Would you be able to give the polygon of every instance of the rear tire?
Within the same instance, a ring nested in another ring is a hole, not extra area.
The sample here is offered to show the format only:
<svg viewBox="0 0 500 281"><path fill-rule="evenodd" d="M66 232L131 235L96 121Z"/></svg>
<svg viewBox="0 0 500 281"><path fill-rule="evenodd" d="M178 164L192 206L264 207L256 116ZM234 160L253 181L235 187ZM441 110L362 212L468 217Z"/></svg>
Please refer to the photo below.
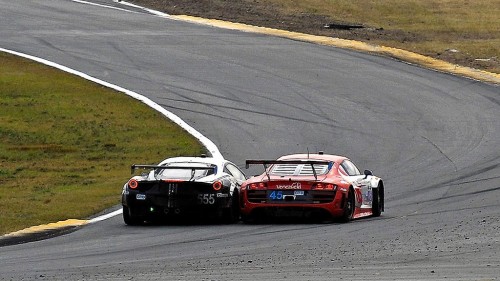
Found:
<svg viewBox="0 0 500 281"><path fill-rule="evenodd" d="M384 204L383 200L384 200L383 186L380 185L376 188L372 190L374 190L373 195L372 209L373 217L379 217L381 214L383 210L383 206Z"/></svg>
<svg viewBox="0 0 500 281"><path fill-rule="evenodd" d="M346 223L352 220L353 218L355 207L355 196L352 188L350 188L348 194L348 195L344 204L342 217L340 219L341 222Z"/></svg>
<svg viewBox="0 0 500 281"><path fill-rule="evenodd" d="M123 207L123 217L125 224L130 225L139 225L143 223L143 222L140 218L132 216L128 207L124 206Z"/></svg>
<svg viewBox="0 0 500 281"><path fill-rule="evenodd" d="M223 211L222 221L225 223L230 224L235 223L239 220L240 216L239 205L239 198L238 194L235 190L231 199L231 205Z"/></svg>

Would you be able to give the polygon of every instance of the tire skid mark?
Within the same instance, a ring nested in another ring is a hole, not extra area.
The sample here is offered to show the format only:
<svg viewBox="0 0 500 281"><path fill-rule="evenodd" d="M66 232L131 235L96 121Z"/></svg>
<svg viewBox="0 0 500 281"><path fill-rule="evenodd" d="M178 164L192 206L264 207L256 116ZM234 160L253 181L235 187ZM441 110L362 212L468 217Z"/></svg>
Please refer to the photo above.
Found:
<svg viewBox="0 0 500 281"><path fill-rule="evenodd" d="M481 81L488 82L495 84L500 84L500 74L485 71L457 65L408 51L391 47L372 45L363 42L351 40L306 34L302 33L255 26L245 24L228 22L220 20L208 19L193 16L183 15L169 15L170 19L227 29L274 36L281 37L303 42L308 42L323 45L383 55L399 59L406 62L415 64L438 71L462 76Z"/></svg>
<svg viewBox="0 0 500 281"><path fill-rule="evenodd" d="M209 116L219 118L226 120L229 120L246 124L251 125L258 125L257 123L253 123L249 122L246 120L237 119L233 118L228 118L227 116L219 115L207 112L208 111L200 111L189 109L178 107L166 104L159 104L162 106L166 108L178 110L188 112L205 115L205 116Z"/></svg>

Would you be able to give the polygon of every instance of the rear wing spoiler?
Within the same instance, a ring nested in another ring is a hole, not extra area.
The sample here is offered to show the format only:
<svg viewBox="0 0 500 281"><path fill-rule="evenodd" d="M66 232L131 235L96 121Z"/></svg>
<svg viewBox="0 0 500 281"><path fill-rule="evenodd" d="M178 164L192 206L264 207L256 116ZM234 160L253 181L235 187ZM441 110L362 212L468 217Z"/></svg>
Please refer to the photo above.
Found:
<svg viewBox="0 0 500 281"><path fill-rule="evenodd" d="M135 165L131 165L131 174L134 174L135 170L138 169L157 169L161 170L170 169L178 169L193 170L191 171L198 170L213 170L215 175L216 173L217 167L215 166L211 167L203 166L175 166L171 165L167 166L157 165L139 165L133 164Z"/></svg>
<svg viewBox="0 0 500 281"><path fill-rule="evenodd" d="M334 165L332 161L312 160L246 160L246 168L248 169L250 165L257 164L261 164L266 166L272 164L304 164L315 165L313 164L322 165L329 165L329 169L331 168L330 165Z"/></svg>
<svg viewBox="0 0 500 281"><path fill-rule="evenodd" d="M267 170L267 166L269 165L276 164L298 164L311 165L312 170L315 177L317 181L317 174L314 165L328 165L328 170L330 170L333 166L334 162L330 161L316 160L246 160L246 169L248 169L250 165L259 164L265 165L264 166L265 172L269 180L270 176Z"/></svg>

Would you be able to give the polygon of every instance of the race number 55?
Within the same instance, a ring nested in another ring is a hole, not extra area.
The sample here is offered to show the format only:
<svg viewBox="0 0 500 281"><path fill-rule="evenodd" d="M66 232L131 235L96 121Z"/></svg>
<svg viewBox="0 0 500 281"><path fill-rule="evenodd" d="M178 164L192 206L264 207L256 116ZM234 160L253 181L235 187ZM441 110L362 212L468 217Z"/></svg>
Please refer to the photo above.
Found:
<svg viewBox="0 0 500 281"><path fill-rule="evenodd" d="M204 205L211 205L215 203L215 195L213 194L198 194L197 200L198 198L198 203Z"/></svg>

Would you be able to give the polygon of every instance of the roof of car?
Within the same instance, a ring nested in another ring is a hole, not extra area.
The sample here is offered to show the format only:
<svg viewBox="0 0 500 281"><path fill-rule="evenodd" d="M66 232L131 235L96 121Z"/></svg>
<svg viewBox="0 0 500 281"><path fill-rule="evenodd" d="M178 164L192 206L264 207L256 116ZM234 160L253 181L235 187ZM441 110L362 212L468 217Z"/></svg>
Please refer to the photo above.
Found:
<svg viewBox="0 0 500 281"><path fill-rule="evenodd" d="M291 154L293 155L288 155L278 158L278 160L288 160L297 159L304 160L309 159L316 160L331 161L339 163L343 161L344 160L348 159L347 157L335 155L325 154Z"/></svg>

